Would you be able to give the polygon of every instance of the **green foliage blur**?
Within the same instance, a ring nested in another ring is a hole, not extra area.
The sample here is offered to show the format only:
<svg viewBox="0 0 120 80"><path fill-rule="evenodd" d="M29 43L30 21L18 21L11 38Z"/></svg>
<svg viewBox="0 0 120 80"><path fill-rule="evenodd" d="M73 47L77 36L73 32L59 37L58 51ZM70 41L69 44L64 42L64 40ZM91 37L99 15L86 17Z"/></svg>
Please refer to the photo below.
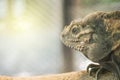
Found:
<svg viewBox="0 0 120 80"><path fill-rule="evenodd" d="M83 6L93 6L94 3L94 5L97 4L105 4L108 3L106 4L116 2L120 2L120 0L82 0Z"/></svg>

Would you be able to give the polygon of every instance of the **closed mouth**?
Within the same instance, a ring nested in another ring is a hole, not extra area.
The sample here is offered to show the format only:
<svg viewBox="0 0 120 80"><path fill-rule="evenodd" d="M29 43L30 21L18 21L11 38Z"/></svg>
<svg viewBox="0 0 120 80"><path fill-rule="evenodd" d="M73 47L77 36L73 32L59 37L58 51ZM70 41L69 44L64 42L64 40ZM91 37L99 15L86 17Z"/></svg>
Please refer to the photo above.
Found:
<svg viewBox="0 0 120 80"><path fill-rule="evenodd" d="M70 39L72 40L68 39L67 41L63 41L64 44L69 47L79 51L83 51L85 47L85 43L86 44L84 41L80 41L79 39L74 40Z"/></svg>

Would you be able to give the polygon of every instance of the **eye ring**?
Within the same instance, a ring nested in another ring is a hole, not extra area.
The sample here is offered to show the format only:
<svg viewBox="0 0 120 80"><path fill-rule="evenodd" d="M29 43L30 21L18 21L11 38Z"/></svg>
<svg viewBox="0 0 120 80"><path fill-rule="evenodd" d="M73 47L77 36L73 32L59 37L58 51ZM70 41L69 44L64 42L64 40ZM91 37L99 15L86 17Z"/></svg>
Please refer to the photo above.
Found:
<svg viewBox="0 0 120 80"><path fill-rule="evenodd" d="M76 25L73 29L72 27L72 32L73 34L77 34L81 31L80 30Z"/></svg>

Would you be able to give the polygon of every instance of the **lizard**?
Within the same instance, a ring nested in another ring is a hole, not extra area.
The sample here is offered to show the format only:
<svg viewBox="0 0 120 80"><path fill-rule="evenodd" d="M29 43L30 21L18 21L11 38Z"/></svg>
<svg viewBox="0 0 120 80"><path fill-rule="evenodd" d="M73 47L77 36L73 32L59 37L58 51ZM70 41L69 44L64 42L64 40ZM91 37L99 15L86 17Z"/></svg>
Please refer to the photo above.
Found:
<svg viewBox="0 0 120 80"><path fill-rule="evenodd" d="M63 43L64 44L69 47L81 52L90 60L93 62L97 63L99 64L93 64L93 63L88 65L87 67L87 71L91 77L92 76L95 77L96 80L97 80L100 78L100 74L101 74L106 71L108 71L114 74L115 77L119 80L120 80L120 11L113 11L109 12L101 11L98 11L91 13L84 17L85 18L72 20L70 24L64 27L63 31L62 31L60 36Z"/></svg>

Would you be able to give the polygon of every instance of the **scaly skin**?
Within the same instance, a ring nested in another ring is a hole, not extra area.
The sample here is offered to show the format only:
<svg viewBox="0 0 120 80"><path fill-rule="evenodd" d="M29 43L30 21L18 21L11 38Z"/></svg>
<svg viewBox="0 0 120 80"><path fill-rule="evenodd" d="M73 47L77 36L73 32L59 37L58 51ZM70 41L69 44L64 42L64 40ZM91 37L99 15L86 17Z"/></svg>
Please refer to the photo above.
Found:
<svg viewBox="0 0 120 80"><path fill-rule="evenodd" d="M91 64L88 66L87 70L90 74L91 75L95 72L96 72L95 76L96 80L98 79L100 73L101 73L105 70L110 71L115 74L116 77L120 80L120 45L120 11L106 12L102 12L102 11L100 12L95 12L90 14L84 18L80 20L73 20L70 25L66 26L61 34L61 39L62 41L65 45L70 47L81 52L89 59L94 62L99 63L99 65ZM89 68L91 68L90 72L89 69Z"/></svg>

